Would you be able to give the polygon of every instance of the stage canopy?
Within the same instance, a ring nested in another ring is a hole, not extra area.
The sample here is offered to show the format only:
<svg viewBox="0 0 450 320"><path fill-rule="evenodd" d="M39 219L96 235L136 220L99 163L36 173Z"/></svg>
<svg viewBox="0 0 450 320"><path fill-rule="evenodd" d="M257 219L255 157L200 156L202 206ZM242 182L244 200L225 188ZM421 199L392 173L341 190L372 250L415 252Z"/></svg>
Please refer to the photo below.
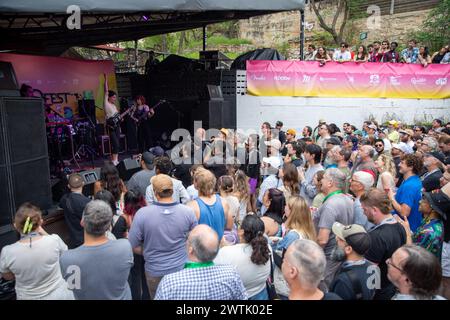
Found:
<svg viewBox="0 0 450 320"><path fill-rule="evenodd" d="M246 19L255 16L284 11L304 9L305 0L52 0L15 0L0 0L0 50L12 50L26 52L58 55L72 46L89 46L113 42L133 40L150 36L197 28L212 24L230 20ZM70 5L78 5L81 10L82 25L80 30L69 30L65 24L70 14L65 13Z"/></svg>

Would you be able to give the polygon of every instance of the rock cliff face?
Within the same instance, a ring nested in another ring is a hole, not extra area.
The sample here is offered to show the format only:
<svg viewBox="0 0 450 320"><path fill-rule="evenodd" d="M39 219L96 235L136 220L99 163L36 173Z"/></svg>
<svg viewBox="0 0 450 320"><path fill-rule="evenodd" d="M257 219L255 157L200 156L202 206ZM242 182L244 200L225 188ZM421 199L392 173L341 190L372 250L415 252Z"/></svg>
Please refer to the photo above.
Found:
<svg viewBox="0 0 450 320"><path fill-rule="evenodd" d="M379 24L373 23L373 13L368 15L372 17L355 20L351 25L347 24L348 33L346 38L353 45L361 43L366 45L376 40L383 40L396 41L403 46L408 40L408 33L419 28L432 8L437 4L438 0L407 1L403 0L380 0L376 1L368 1L368 5L378 5L380 9ZM300 11L291 11L247 19L239 21L239 37L252 40L257 47L277 47L286 46L289 58L298 58L298 47L300 31ZM305 31L305 43L321 43L326 33L319 25L317 17L308 5L305 10L305 19L307 23ZM325 16L325 21L329 22L332 18L333 8L325 7L322 11L330 13ZM360 32L367 32L367 39L360 42L359 37ZM393 14L391 14L391 1L394 1Z"/></svg>

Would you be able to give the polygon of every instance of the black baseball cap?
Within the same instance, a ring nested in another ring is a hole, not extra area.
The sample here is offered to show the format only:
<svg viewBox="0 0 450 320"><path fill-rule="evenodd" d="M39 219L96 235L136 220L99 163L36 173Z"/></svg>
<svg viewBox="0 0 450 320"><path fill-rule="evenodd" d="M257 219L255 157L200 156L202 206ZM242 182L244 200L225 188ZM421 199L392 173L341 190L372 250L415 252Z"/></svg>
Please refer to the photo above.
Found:
<svg viewBox="0 0 450 320"><path fill-rule="evenodd" d="M147 151L142 154L142 162L143 160L145 164L150 166L153 165L155 157L151 152L150 152Z"/></svg>

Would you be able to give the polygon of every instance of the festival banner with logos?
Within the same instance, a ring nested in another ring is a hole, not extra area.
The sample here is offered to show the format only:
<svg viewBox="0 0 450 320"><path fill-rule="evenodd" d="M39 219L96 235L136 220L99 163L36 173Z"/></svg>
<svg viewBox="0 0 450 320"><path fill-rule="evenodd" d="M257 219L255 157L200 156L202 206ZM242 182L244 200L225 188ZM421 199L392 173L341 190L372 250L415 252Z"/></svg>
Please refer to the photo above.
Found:
<svg viewBox="0 0 450 320"><path fill-rule="evenodd" d="M322 66L317 61L247 61L247 92L252 95L259 96L286 96L319 97L336 97L355 98L359 97L376 98L444 99L450 98L450 64L431 64L426 67L415 64L383 63L362 63L348 62L342 63L330 62Z"/></svg>
<svg viewBox="0 0 450 320"><path fill-rule="evenodd" d="M104 98L104 73L106 73L110 90L117 90L113 61L107 60L102 61L80 60L68 58L41 56L0 53L0 61L4 61L11 62L13 66L20 86L24 83L31 86L34 90L34 95L44 99L44 104L55 110L69 120L78 114L78 100L87 97L95 100L96 112L96 116L99 122L103 122L104 114L103 108Z"/></svg>

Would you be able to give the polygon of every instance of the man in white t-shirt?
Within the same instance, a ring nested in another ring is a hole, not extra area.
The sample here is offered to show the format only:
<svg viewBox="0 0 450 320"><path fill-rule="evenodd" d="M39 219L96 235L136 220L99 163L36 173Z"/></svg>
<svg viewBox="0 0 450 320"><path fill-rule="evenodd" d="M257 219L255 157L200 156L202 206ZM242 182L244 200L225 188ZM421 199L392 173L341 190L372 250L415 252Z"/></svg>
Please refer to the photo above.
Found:
<svg viewBox="0 0 450 320"><path fill-rule="evenodd" d="M340 62L352 61L351 60L351 55L349 51L348 50L348 44L344 42L340 44L340 50L336 50L333 56L333 61Z"/></svg>
<svg viewBox="0 0 450 320"><path fill-rule="evenodd" d="M114 165L116 165L119 163L118 158L118 154L120 147L120 127L119 123L113 126L108 125L108 120L119 114L118 110L115 104L117 97L116 93L113 91L108 89L108 86L106 74L104 74L104 89L105 97L104 101L105 123L107 124L109 132L111 147L111 159Z"/></svg>

